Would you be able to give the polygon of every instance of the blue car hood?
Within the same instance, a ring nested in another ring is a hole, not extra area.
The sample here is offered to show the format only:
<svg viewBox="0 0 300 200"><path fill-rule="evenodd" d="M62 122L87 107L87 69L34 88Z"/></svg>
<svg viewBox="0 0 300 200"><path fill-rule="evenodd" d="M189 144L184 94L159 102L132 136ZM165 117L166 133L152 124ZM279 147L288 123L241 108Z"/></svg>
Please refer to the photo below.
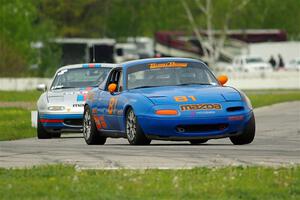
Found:
<svg viewBox="0 0 300 200"><path fill-rule="evenodd" d="M179 104L175 101L174 97L179 96L186 96L189 100L186 102L180 102L180 104L186 103L190 104L191 103L213 103L229 101L242 101L241 97L238 91L230 87L212 86L201 86L198 85L194 86L169 86L157 87L138 89L134 90L134 92L139 93L150 99L155 105L162 105ZM192 101L192 99L188 96L194 96L196 99L196 101Z"/></svg>

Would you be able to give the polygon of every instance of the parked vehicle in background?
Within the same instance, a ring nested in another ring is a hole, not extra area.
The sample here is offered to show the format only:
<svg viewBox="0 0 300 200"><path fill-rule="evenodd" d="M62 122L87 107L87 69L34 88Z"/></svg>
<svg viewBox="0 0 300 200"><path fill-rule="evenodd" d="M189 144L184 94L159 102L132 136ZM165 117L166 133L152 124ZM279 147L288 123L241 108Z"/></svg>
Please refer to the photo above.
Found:
<svg viewBox="0 0 300 200"><path fill-rule="evenodd" d="M57 38L52 41L57 44L61 47L62 55L61 61L62 65L66 65L80 63L114 63L114 47L116 43L116 39L106 38L93 39L91 38Z"/></svg>
<svg viewBox="0 0 300 200"><path fill-rule="evenodd" d="M300 57L296 58L295 58L290 61L286 67L287 70L295 70L300 71Z"/></svg>
<svg viewBox="0 0 300 200"><path fill-rule="evenodd" d="M140 58L149 58L154 57L154 43L152 38L146 37L131 37L127 39L127 42L136 44L138 52Z"/></svg>
<svg viewBox="0 0 300 200"><path fill-rule="evenodd" d="M262 59L261 57L257 56L249 56L243 55L245 56L239 56L234 58L232 63L234 71L251 72L270 71L272 71L272 68L270 64Z"/></svg>
<svg viewBox="0 0 300 200"><path fill-rule="evenodd" d="M139 58L137 47L135 44L131 43L117 43L115 46L114 55L115 63L119 63L127 61L134 60Z"/></svg>
<svg viewBox="0 0 300 200"><path fill-rule="evenodd" d="M106 64L92 63L90 64L80 64L65 66L57 70L53 80L49 89L43 84L39 85L37 89L45 92L38 98L37 107L37 116L31 118L37 119L37 137L40 139L45 139L53 137L60 137L62 132L82 132L82 122L83 110L88 91L96 87L106 79L108 72L116 65L112 64Z"/></svg>

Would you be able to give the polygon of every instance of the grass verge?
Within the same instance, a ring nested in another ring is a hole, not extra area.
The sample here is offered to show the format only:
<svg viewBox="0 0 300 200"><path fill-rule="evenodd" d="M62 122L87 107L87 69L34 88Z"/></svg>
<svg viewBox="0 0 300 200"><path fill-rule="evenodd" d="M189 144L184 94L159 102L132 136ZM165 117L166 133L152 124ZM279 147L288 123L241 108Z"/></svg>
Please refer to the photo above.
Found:
<svg viewBox="0 0 300 200"><path fill-rule="evenodd" d="M13 102L17 101L26 102L36 102L41 94L42 94L42 92L33 90L29 90L31 91L0 91L0 102Z"/></svg>
<svg viewBox="0 0 300 200"><path fill-rule="evenodd" d="M187 170L159 170L155 169L143 170L91 170L77 171L71 166L56 165L52 166L35 167L28 169L0 169L0 193L1 199L98 199L204 199L286 199L291 200L300 198L300 167L281 168L253 167L240 167L208 168L198 168Z"/></svg>
<svg viewBox="0 0 300 200"><path fill-rule="evenodd" d="M251 91L246 91L245 92L251 101L252 104L254 108L270 105L277 103L285 102L290 101L300 101L300 90L255 90Z"/></svg>
<svg viewBox="0 0 300 200"><path fill-rule="evenodd" d="M0 141L3 140L12 140L22 138L26 138L35 136L35 129L31 127L31 114L29 110L17 108L0 108Z"/></svg>

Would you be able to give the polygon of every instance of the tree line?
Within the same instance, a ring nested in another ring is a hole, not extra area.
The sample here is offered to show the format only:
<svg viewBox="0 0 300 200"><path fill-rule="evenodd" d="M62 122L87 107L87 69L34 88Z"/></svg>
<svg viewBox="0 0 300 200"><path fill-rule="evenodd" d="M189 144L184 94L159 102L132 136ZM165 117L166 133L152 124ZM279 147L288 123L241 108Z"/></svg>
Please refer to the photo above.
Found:
<svg viewBox="0 0 300 200"><path fill-rule="evenodd" d="M58 37L75 37L96 38L107 37L121 40L129 36L146 36L153 37L155 32L165 30L179 30L194 33L193 28L183 4L187 5L194 19L197 28L201 30L207 28L207 16L211 17L210 21L214 29L223 30L225 24L227 29L282 29L287 31L290 40L300 40L300 14L299 10L300 4L299 0L229 0L211 0L210 16L198 7L205 4L208 0L183 0L170 0L26 0L2 0L0 5L1 11L0 20L1 24L0 39L0 76L51 76L58 67L61 53L59 48L51 42L51 38ZM43 41L43 48L33 48L33 42ZM242 10L237 8L246 3Z"/></svg>

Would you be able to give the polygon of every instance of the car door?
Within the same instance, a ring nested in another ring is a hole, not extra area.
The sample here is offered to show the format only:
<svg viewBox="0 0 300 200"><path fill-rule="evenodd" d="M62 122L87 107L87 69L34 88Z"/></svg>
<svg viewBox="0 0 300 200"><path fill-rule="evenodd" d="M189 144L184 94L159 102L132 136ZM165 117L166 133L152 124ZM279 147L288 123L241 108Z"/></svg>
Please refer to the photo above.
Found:
<svg viewBox="0 0 300 200"><path fill-rule="evenodd" d="M98 113L100 113L100 117L103 122L104 120L104 126L102 126L102 129L107 130L114 130L119 131L121 130L120 121L122 110L122 102L124 102L120 100L122 95L123 86L122 71L121 69L114 69L109 76L107 83L104 90L102 91L101 96L101 102L99 101L98 109ZM108 90L108 85L110 84L113 83L117 84L117 90L112 95Z"/></svg>

